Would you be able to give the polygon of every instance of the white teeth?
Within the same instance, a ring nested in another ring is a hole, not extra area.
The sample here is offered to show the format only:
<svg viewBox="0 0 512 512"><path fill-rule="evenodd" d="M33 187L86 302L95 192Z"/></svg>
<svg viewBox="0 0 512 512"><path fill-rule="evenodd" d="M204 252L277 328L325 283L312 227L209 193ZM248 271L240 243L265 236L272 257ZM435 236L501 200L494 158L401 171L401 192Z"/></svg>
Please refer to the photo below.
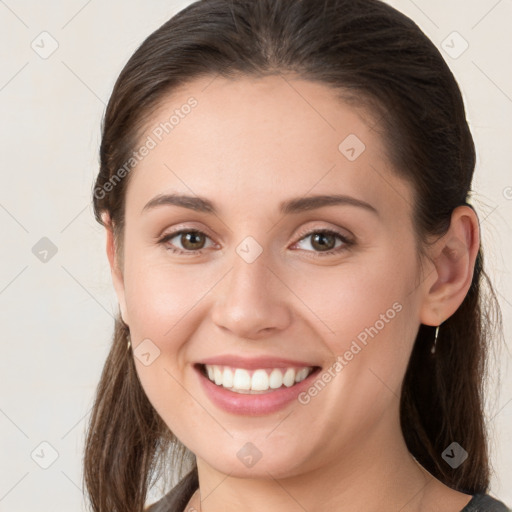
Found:
<svg viewBox="0 0 512 512"><path fill-rule="evenodd" d="M300 382L305 379L308 375L309 373L309 369L307 368L301 368L296 374L295 378L295 382Z"/></svg>
<svg viewBox="0 0 512 512"><path fill-rule="evenodd" d="M255 371L252 377L251 382L251 389L258 391L264 391L268 389L269 385L269 377L266 371L262 369Z"/></svg>
<svg viewBox="0 0 512 512"><path fill-rule="evenodd" d="M233 387L234 376L232 370L229 368L225 368L223 374L223 383L222 381L223 386L228 387Z"/></svg>
<svg viewBox="0 0 512 512"><path fill-rule="evenodd" d="M209 380L218 385L236 392L244 393L248 394L265 392L277 389L283 386L290 387L302 381L309 376L314 367L289 368L259 369L252 371L245 369L214 365L205 365L206 370Z"/></svg>
<svg viewBox="0 0 512 512"><path fill-rule="evenodd" d="M274 369L271 373L269 379L269 384L272 389L276 389L281 387L283 384L283 375L281 371L282 370Z"/></svg>
<svg viewBox="0 0 512 512"><path fill-rule="evenodd" d="M215 366L214 369L214 380L217 385L221 385L223 381L223 375L222 371L219 367Z"/></svg>
<svg viewBox="0 0 512 512"><path fill-rule="evenodd" d="M233 387L237 389L243 390L247 390L251 389L251 378L247 370L241 369L236 369L234 374L233 383ZM224 382L219 382L218 384L222 385Z"/></svg>
<svg viewBox="0 0 512 512"><path fill-rule="evenodd" d="M295 377L296 371L292 368L288 368L285 373L283 379L283 384L287 387L291 387L295 382Z"/></svg>

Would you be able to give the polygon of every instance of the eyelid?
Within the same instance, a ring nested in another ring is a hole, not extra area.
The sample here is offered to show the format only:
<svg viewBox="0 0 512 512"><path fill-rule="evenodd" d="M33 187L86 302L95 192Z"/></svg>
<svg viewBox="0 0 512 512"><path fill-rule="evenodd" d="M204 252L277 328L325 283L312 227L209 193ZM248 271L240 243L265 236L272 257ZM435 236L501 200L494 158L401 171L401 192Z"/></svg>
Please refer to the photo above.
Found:
<svg viewBox="0 0 512 512"><path fill-rule="evenodd" d="M207 236L212 239L218 236L212 232L206 227L202 224L198 225L199 226L185 222L175 225L169 229L167 228L163 229L155 238L156 241L158 241L165 237L169 235L175 235L182 231L196 231L206 235Z"/></svg>
<svg viewBox="0 0 512 512"><path fill-rule="evenodd" d="M334 233L352 243L355 243L356 237L348 230L344 228L339 227L323 226L314 226L312 227L307 227L300 230L296 236L299 237L297 242L301 240L305 236L314 234L316 232L329 232Z"/></svg>
<svg viewBox="0 0 512 512"><path fill-rule="evenodd" d="M355 242L356 238L348 229L339 227L323 226L310 226L311 223L307 223L307 227L301 228L295 236L298 237L297 242L304 236L312 234L317 231L332 231L349 240ZM182 230L197 231L208 236L208 237L213 238L218 235L212 235L211 231L203 225L198 227L193 225L187 224L186 222L175 225L170 231L166 233L166 228L161 231L155 238L156 241L160 240L161 238L171 234L176 235Z"/></svg>

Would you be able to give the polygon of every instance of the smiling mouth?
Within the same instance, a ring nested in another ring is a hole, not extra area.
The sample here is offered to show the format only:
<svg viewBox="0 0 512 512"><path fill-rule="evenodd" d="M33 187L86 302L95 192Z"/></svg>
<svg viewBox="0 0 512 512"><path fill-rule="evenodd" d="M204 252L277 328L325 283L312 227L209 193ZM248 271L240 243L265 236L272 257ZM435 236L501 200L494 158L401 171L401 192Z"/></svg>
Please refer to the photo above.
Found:
<svg viewBox="0 0 512 512"><path fill-rule="evenodd" d="M222 365L214 365L196 364L195 366L203 376L218 386L233 392L243 394L262 394L276 391L282 388L290 388L308 378L310 375L319 371L321 367L315 366L306 367L264 368L256 369L252 370Z"/></svg>

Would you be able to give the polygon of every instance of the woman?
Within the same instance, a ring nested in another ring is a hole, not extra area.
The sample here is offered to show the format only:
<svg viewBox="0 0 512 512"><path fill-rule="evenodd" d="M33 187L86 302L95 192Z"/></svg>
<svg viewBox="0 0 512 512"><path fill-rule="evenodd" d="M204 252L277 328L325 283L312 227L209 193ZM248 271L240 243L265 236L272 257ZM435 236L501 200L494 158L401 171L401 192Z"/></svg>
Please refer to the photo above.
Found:
<svg viewBox="0 0 512 512"><path fill-rule="evenodd" d="M107 252L120 308L111 349L99 385L86 445L84 476L94 512L144 510L147 492L157 477L174 469L182 482L148 510L152 512L193 510L380 511L506 511L504 503L488 495L490 472L481 390L493 310L499 313L493 292L483 297L484 272L477 214L468 202L475 161L475 151L459 88L437 49L411 20L379 0L208 0L189 5L152 34L133 55L117 80L104 119L100 170L94 189L95 218L107 229Z"/></svg>

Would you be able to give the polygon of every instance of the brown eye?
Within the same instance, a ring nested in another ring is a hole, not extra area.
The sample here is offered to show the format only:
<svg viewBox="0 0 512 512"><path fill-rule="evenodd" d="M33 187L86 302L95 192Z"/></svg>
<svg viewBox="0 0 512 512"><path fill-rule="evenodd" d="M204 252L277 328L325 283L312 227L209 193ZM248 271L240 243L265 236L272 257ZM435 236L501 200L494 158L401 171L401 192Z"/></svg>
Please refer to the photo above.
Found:
<svg viewBox="0 0 512 512"><path fill-rule="evenodd" d="M200 253L205 247L206 240L210 238L207 235L197 230L181 230L165 235L158 243L164 244L168 250L175 253L192 255ZM177 241L170 242L175 239Z"/></svg>
<svg viewBox="0 0 512 512"><path fill-rule="evenodd" d="M336 236L332 234L321 232L317 232L311 235L311 243L312 247L316 248L321 251L329 250L335 248L336 242Z"/></svg>
<svg viewBox="0 0 512 512"><path fill-rule="evenodd" d="M312 249L302 247L298 247L302 249L306 249L306 252L310 252L314 256L325 256L339 254L352 246L355 243L342 234L332 230L326 229L318 229L305 234L295 245L304 244L306 240L310 239L309 245ZM340 243L336 244L338 239Z"/></svg>
<svg viewBox="0 0 512 512"><path fill-rule="evenodd" d="M194 231L189 232L182 232L180 235L180 241L184 249L189 250L198 250L202 248L205 242L205 238L204 234Z"/></svg>

